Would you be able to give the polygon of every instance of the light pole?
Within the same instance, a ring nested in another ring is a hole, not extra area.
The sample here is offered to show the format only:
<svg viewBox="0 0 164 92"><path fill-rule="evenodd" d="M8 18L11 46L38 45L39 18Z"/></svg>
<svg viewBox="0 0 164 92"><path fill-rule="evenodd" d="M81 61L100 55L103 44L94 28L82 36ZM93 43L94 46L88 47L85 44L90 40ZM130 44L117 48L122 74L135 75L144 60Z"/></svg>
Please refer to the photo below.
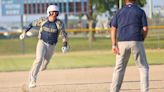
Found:
<svg viewBox="0 0 164 92"><path fill-rule="evenodd" d="M119 9L123 8L122 7L122 0L119 0Z"/></svg>
<svg viewBox="0 0 164 92"><path fill-rule="evenodd" d="M151 20L152 18L152 0L148 0L148 6L149 8L148 9L149 13L148 11L149 15L148 13L149 16L148 16Z"/></svg>

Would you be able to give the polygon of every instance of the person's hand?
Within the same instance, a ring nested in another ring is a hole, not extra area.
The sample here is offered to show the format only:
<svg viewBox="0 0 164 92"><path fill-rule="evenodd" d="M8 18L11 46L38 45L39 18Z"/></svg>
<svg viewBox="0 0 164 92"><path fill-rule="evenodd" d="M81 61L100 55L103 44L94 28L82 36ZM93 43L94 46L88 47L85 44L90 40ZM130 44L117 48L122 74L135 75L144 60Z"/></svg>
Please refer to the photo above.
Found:
<svg viewBox="0 0 164 92"><path fill-rule="evenodd" d="M119 54L117 55L121 54L119 52L119 48L116 46L112 46L112 52L115 54Z"/></svg>
<svg viewBox="0 0 164 92"><path fill-rule="evenodd" d="M69 51L69 46L65 47L64 45L62 48L62 52L65 53Z"/></svg>
<svg viewBox="0 0 164 92"><path fill-rule="evenodd" d="M27 34L23 32L19 37L20 40L23 40L25 37L26 35Z"/></svg>
<svg viewBox="0 0 164 92"><path fill-rule="evenodd" d="M63 45L61 49L63 53L64 53L68 52L70 48L68 44L66 43L68 42L63 42Z"/></svg>

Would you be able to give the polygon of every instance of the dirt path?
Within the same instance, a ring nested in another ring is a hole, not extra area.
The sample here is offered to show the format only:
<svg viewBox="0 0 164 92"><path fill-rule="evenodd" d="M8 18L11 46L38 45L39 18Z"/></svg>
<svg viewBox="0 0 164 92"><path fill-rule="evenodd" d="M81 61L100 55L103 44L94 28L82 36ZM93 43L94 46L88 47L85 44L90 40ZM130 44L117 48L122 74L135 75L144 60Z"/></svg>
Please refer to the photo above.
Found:
<svg viewBox="0 0 164 92"><path fill-rule="evenodd" d="M41 72L37 83L37 87L32 89L25 90L23 91L22 88L27 89L27 85L28 71L18 72L0 72L0 92L108 92L110 87L112 77L113 67L108 67L104 68L84 68L78 69L58 70L48 70ZM164 92L164 65L151 65L150 68L150 92ZM138 70L136 66L128 66L127 69L123 85L122 86L121 92L139 92L139 75Z"/></svg>

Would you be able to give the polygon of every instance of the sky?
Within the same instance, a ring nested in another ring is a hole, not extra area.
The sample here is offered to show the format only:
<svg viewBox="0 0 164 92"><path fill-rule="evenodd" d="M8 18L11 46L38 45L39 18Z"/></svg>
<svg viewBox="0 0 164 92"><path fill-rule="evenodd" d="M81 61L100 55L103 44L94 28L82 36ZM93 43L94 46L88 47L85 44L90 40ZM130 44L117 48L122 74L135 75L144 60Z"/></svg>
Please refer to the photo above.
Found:
<svg viewBox="0 0 164 92"><path fill-rule="evenodd" d="M153 12L161 12L164 16L164 0L152 0L153 4L153 7L155 7L155 9L153 9ZM7 22L12 21L20 21L20 16L2 16L1 11L2 13L1 9L3 8L0 8L0 18L0 22L7 21ZM27 17L27 20L31 21L32 19L36 19L41 16L43 15L35 15ZM148 16L148 5L144 5L146 6L143 8ZM1 1L0 3L0 7L1 7ZM148 0L147 0L147 4L148 2Z"/></svg>

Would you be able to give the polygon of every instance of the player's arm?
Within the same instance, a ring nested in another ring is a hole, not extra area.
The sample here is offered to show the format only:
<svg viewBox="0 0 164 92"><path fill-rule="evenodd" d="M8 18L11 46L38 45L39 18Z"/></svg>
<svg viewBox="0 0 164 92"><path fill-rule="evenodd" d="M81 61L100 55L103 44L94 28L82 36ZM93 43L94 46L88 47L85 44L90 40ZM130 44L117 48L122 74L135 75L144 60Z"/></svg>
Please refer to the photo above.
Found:
<svg viewBox="0 0 164 92"><path fill-rule="evenodd" d="M26 34L32 27L36 26L40 27L42 22L46 19L45 18L41 18L39 19L38 19L34 21L27 26L25 28L23 31L23 32L19 37L21 40L25 38Z"/></svg>
<svg viewBox="0 0 164 92"><path fill-rule="evenodd" d="M40 27L42 24L44 20L45 22L46 18L44 17L42 17L40 18L36 20L35 20L26 27L24 31L25 31L25 33L29 31L32 27Z"/></svg>
<svg viewBox="0 0 164 92"><path fill-rule="evenodd" d="M25 26L25 30L24 28L23 32L19 37L20 40L24 39L26 36L26 34L33 26L31 22L26 28Z"/></svg>
<svg viewBox="0 0 164 92"><path fill-rule="evenodd" d="M65 30L64 23L60 20L58 20L56 24L57 24L57 27L60 32L62 37L62 41L63 43L68 41L67 32Z"/></svg>
<svg viewBox="0 0 164 92"><path fill-rule="evenodd" d="M64 26L61 30L61 33L63 40L62 39L63 43L68 41L67 31L66 33Z"/></svg>
<svg viewBox="0 0 164 92"><path fill-rule="evenodd" d="M64 23L61 21L60 20L59 27L61 33L63 45L62 48L62 52L64 52L64 53L68 51L69 50L68 39L67 32L65 30Z"/></svg>
<svg viewBox="0 0 164 92"><path fill-rule="evenodd" d="M66 30L65 32L64 24L62 22L61 34L62 38L63 46L66 46L67 48L68 44L68 38Z"/></svg>

